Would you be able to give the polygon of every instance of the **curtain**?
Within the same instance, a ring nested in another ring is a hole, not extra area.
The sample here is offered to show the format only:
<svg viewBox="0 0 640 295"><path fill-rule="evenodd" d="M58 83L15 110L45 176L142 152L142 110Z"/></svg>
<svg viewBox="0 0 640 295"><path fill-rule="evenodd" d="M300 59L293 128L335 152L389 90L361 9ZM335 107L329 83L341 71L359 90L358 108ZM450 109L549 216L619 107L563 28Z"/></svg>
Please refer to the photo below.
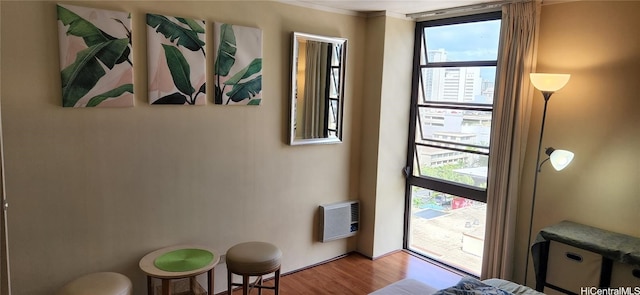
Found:
<svg viewBox="0 0 640 295"><path fill-rule="evenodd" d="M481 278L494 278L512 279L513 269L517 205L519 188L522 176L532 102L533 88L529 81L529 73L533 71L535 65L540 3L535 1L510 3L502 7L502 35L497 73L497 81L494 106L494 121L491 142L489 178L489 185L487 189L487 218L482 273Z"/></svg>
<svg viewBox="0 0 640 295"><path fill-rule="evenodd" d="M326 104L327 82L327 56L329 48L327 43L312 41L307 41L306 50L306 65L305 78L304 95L303 130L304 138L321 138L325 137L325 132L326 128L325 123Z"/></svg>

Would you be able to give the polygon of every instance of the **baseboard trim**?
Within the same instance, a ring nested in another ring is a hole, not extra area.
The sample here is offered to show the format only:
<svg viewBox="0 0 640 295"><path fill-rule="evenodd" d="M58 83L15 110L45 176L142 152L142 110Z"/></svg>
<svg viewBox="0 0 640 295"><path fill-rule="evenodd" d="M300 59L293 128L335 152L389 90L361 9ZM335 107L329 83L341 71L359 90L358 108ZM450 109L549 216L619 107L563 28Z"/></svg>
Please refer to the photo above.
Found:
<svg viewBox="0 0 640 295"><path fill-rule="evenodd" d="M374 260L374 261L387 256L392 255L401 252L405 251L402 249L398 249L375 257L374 257L370 259Z"/></svg>
<svg viewBox="0 0 640 295"><path fill-rule="evenodd" d="M354 251L350 252L346 253L317 263L307 266L294 270L281 274L281 277L296 273L302 271L331 262L332 262L336 260L344 258L355 253L360 254ZM270 278L266 280L269 280L273 278Z"/></svg>

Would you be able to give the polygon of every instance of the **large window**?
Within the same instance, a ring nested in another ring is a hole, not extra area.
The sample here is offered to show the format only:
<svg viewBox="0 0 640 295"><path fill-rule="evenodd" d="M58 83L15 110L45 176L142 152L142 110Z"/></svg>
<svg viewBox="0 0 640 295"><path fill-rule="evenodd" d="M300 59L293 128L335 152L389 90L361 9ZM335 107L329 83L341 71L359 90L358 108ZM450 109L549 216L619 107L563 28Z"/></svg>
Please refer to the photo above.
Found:
<svg viewBox="0 0 640 295"><path fill-rule="evenodd" d="M417 23L411 113L407 175L407 222L405 240L405 247L411 250L473 275L479 275L481 269L486 213L486 194L494 92L500 32L500 12L491 13Z"/></svg>

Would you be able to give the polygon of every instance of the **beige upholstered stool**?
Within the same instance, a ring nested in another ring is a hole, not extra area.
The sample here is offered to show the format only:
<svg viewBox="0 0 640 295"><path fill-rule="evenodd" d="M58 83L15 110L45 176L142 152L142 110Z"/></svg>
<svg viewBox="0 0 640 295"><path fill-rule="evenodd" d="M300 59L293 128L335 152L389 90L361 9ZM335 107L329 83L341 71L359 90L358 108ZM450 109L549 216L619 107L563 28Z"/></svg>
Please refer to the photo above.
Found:
<svg viewBox="0 0 640 295"><path fill-rule="evenodd" d="M254 287L258 289L258 293L261 294L262 289L273 289L276 295L279 293L279 282L282 253L278 247L269 243L261 242L246 242L234 246L229 249L226 254L226 261L228 273L228 294L231 294L233 286L242 286L243 290L243 295L249 294L250 290ZM275 286L264 286L262 276L271 273L275 273L274 282L275 280ZM233 283L232 274L236 274L242 276L242 284L237 283ZM254 283L249 282L251 276L258 277Z"/></svg>
<svg viewBox="0 0 640 295"><path fill-rule="evenodd" d="M86 275L78 278L66 284L63 288L59 290L58 295L132 295L132 284L129 278L121 274L112 272L100 272Z"/></svg>

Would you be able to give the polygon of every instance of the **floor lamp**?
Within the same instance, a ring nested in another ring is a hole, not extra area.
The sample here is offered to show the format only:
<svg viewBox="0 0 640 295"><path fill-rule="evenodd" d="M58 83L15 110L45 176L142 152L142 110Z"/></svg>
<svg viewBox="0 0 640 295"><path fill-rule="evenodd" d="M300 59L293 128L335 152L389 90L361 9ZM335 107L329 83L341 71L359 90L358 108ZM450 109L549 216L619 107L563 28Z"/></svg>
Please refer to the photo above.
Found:
<svg viewBox="0 0 640 295"><path fill-rule="evenodd" d="M527 246L527 253L525 265L525 269L524 284L527 285L527 279L531 239L533 224L533 220L536 197L536 191L538 176L544 163L550 161L553 167L558 171L562 170L572 161L574 154L569 151L555 149L551 147L545 149L545 154L549 157L540 163L540 158L548 101L552 94L565 86L571 75L564 74L530 73L530 80L535 88L542 92L544 99L544 104L540 134L537 152L536 166L531 207Z"/></svg>

